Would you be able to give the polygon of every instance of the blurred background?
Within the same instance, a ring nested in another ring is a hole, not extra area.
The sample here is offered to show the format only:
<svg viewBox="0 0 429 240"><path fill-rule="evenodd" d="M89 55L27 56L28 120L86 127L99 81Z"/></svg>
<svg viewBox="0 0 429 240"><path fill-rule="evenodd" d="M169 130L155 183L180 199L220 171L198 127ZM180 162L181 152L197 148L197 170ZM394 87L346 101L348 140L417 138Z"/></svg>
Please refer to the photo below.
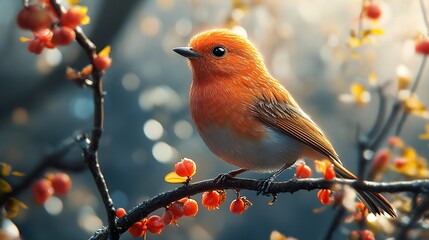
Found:
<svg viewBox="0 0 429 240"><path fill-rule="evenodd" d="M317 122L332 142L347 168L356 172L356 131L358 123L364 130L369 128L376 115L377 101L373 100L363 107L339 101L339 94L349 93L349 87L354 81L369 87L368 75L373 74L379 83L396 79L399 70L414 77L421 59L414 51L414 37L425 29L417 0L407 1L400 0L378 1L382 10L382 16L378 22L364 22L364 28L382 28L385 34L371 38L371 43L354 50L347 45L351 29L357 29L361 4L360 0L242 1L163 0L143 1L83 0L80 4L88 6L92 23L82 28L100 49L111 44L113 64L103 79L107 95L105 99L105 128L100 149L100 163L116 207L130 209L149 197L177 187L164 182L163 178L183 156L196 160L198 170L195 180L204 180L234 169L209 152L196 131L190 117L188 105L188 92L192 78L186 60L173 52L172 48L186 45L190 38L200 31L214 28L229 27L247 36L260 50L271 73L287 87L304 110ZM29 54L26 44L19 41L20 36L31 37L29 32L18 29L15 21L17 12L23 7L21 1L5 0L0 5L0 160L11 164L15 170L28 172L37 164L40 158L77 130L89 131L92 123L92 97L89 89L81 89L65 78L65 67L69 66L79 69L88 64L85 54L76 43L60 49L46 50L40 55ZM254 204L247 212L238 216L229 212L228 206L235 194L228 190L228 201L217 211L210 212L201 206L198 216L179 219L179 227L167 227L160 236L148 235L148 239L193 239L198 240L225 239L269 239L270 231L277 230L288 236L304 239L322 238L329 226L335 211L328 206L318 213L313 212L321 207L315 192L300 191L294 194L281 194L277 203L272 206L266 205L270 198L258 196L253 192L242 191ZM105 223L105 211L89 172L71 173L73 184L71 193L64 197L54 198L43 206L35 205L29 190L18 197L30 207L14 219L24 239L86 239ZM407 143L416 147L424 157L428 155L427 143L418 139L418 134L424 131L425 120L411 116L405 125L403 136ZM352 224L347 224L336 233L335 239L344 239ZM78 148L67 156L71 161L80 161L80 154ZM429 88L426 71L418 92ZM294 170L289 170L277 180L287 180L293 176ZM246 177L261 178L267 175L247 173ZM422 101L429 102L428 95L421 95ZM124 234L122 239L131 239L130 234Z"/></svg>

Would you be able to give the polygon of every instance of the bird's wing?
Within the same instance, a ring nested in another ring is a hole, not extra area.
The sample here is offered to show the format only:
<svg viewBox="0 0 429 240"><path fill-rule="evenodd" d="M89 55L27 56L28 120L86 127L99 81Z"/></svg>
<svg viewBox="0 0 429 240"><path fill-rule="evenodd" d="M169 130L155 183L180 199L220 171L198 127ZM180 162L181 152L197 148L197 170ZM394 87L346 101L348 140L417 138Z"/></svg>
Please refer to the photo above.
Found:
<svg viewBox="0 0 429 240"><path fill-rule="evenodd" d="M300 109L285 102L270 101L262 100L255 104L253 110L255 115L259 120L268 125L283 132L293 138L304 143L324 155L341 164L341 162L333 147L316 124Z"/></svg>

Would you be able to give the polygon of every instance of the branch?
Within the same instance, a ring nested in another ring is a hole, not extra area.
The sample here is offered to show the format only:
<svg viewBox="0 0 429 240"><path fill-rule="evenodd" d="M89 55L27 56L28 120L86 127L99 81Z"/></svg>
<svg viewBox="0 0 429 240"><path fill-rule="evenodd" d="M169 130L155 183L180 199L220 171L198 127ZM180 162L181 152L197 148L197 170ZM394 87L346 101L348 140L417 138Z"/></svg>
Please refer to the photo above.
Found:
<svg viewBox="0 0 429 240"><path fill-rule="evenodd" d="M93 130L92 128L90 140L85 137L81 139L82 143L88 142L89 144L82 144L82 148L83 152L83 156L90 170L102 199L105 209L106 209L111 239L119 239L119 234L116 227L115 219L116 219L113 201L109 193L105 179L101 171L98 158L98 150L104 124L104 94L102 82L103 71L101 71L94 66L93 61L97 55L96 46L84 33L80 27L76 27L75 30L77 42L86 53L93 66L92 77L93 84L91 85L94 105ZM50 0L59 17L65 11L64 7L60 4L58 0Z"/></svg>
<svg viewBox="0 0 429 240"><path fill-rule="evenodd" d="M231 178L222 183L215 182L211 179L180 187L170 191L165 192L143 202L128 212L126 216L117 220L117 227L119 232L123 233L136 222L148 216L151 212L164 207L173 202L185 197L192 196L206 191L224 189L242 189L254 191L258 191L260 181L251 179L235 178ZM347 185L352 187L357 190L376 192L388 192L392 193L401 192L408 192L429 193L429 180L420 180L400 182L379 183L375 182L340 179L336 179L332 181L328 181L323 179L316 179L292 179L285 182L274 182L267 193L275 195L279 193L293 193L300 190L328 189L332 187L336 184ZM89 240L103 239L107 239L109 235L108 227L103 227L92 236Z"/></svg>
<svg viewBox="0 0 429 240"><path fill-rule="evenodd" d="M38 164L31 172L27 173L21 182L17 185L12 187L13 191L7 194L3 195L0 199L0 205L2 206L7 199L11 197L15 197L19 195L22 191L28 188L34 181L36 179L48 169L51 168L68 171L80 171L84 170L84 165L82 161L73 161L73 163L67 163L61 160L72 148L76 143L77 136L73 136L66 139L51 153L45 156L40 160Z"/></svg>

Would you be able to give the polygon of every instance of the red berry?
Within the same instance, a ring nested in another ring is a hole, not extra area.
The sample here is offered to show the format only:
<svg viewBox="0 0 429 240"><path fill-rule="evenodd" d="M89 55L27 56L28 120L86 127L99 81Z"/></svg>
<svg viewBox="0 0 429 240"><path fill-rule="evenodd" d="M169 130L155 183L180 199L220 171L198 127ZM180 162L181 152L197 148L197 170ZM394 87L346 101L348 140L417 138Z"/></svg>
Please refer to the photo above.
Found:
<svg viewBox="0 0 429 240"><path fill-rule="evenodd" d="M39 54L43 51L45 47L45 43L39 39L37 38L33 39L28 41L28 51L35 54Z"/></svg>
<svg viewBox="0 0 429 240"><path fill-rule="evenodd" d="M381 10L378 5L374 4L372 4L366 7L366 16L371 19L375 20L379 18L381 15Z"/></svg>
<svg viewBox="0 0 429 240"><path fill-rule="evenodd" d="M176 201L176 202L171 203L169 207L168 208L173 214L175 218L179 218L183 216L184 214L184 204L181 202Z"/></svg>
<svg viewBox="0 0 429 240"><path fill-rule="evenodd" d="M126 214L126 210L123 208L118 208L116 211L116 216L119 218L121 218L125 216Z"/></svg>
<svg viewBox="0 0 429 240"><path fill-rule="evenodd" d="M196 165L194 161L190 159L186 158L183 158L180 162L175 164L175 170L176 174L182 177L190 177L196 174Z"/></svg>
<svg viewBox="0 0 429 240"><path fill-rule="evenodd" d="M63 195L67 194L70 190L72 185L72 182L68 174L62 173L57 173L55 174L54 174L51 180L55 195Z"/></svg>
<svg viewBox="0 0 429 240"><path fill-rule="evenodd" d="M202 205L206 207L210 210L214 210L218 208L220 204L220 196L219 192L215 191L206 191L208 192L204 192L202 196Z"/></svg>
<svg viewBox="0 0 429 240"><path fill-rule="evenodd" d="M408 163L408 159L403 157L399 157L394 160L394 164L396 168L401 168Z"/></svg>
<svg viewBox="0 0 429 240"><path fill-rule="evenodd" d="M76 35L73 29L65 26L61 26L61 27L56 28L53 32L52 42L54 45L61 46L70 44L75 39Z"/></svg>
<svg viewBox="0 0 429 240"><path fill-rule="evenodd" d="M296 177L299 178L308 178L312 175L312 171L311 168L304 163L300 163L296 168Z"/></svg>
<svg viewBox="0 0 429 240"><path fill-rule="evenodd" d="M198 204L194 199L190 199L190 197L184 204L183 206L184 210L184 215L187 216L195 216L198 212Z"/></svg>
<svg viewBox="0 0 429 240"><path fill-rule="evenodd" d="M359 230L354 230L350 233L349 238L349 240L375 240L375 237L373 232L369 230L363 230L357 231Z"/></svg>
<svg viewBox="0 0 429 240"><path fill-rule="evenodd" d="M159 216L155 215L148 217L146 224L147 228L151 233L156 234L160 234L165 226L163 219Z"/></svg>
<svg viewBox="0 0 429 240"><path fill-rule="evenodd" d="M333 164L329 164L331 165L328 165L324 173L324 179L328 180L332 180L334 179L336 174L335 173L334 167Z"/></svg>
<svg viewBox="0 0 429 240"><path fill-rule="evenodd" d="M371 167L373 170L374 171L381 171L385 169L390 159L391 155L391 153L389 149L380 149L376 154L374 158L373 163Z"/></svg>
<svg viewBox="0 0 429 240"><path fill-rule="evenodd" d="M66 26L71 28L75 28L76 26L80 25L83 19L85 18L86 14L83 12L81 10L82 7L78 6L74 6L66 12L61 15L61 22L62 26Z"/></svg>
<svg viewBox="0 0 429 240"><path fill-rule="evenodd" d="M112 59L108 56L102 56L98 55L94 58L93 62L94 66L99 70L102 71L110 67L111 63L112 63Z"/></svg>
<svg viewBox="0 0 429 240"><path fill-rule="evenodd" d="M34 183L32 187L32 191L35 202L39 204L43 204L53 195L54 191L54 190L50 181L46 179L41 179Z"/></svg>
<svg viewBox="0 0 429 240"><path fill-rule="evenodd" d="M17 22L20 27L24 29L27 29L33 31L37 31L41 29L45 29L50 27L52 23L52 20L50 16L48 11L44 8L40 8L40 7L34 4L24 8L18 13L17 18Z"/></svg>
<svg viewBox="0 0 429 240"><path fill-rule="evenodd" d="M130 233L135 238L144 236L146 231L146 226L140 221L135 223L128 229L129 234Z"/></svg>
<svg viewBox="0 0 429 240"><path fill-rule="evenodd" d="M322 204L329 204L331 200L330 195L331 191L328 189L323 189L318 191L317 196L319 200Z"/></svg>
<svg viewBox="0 0 429 240"><path fill-rule="evenodd" d="M429 53L429 40L423 40L418 42L417 42L415 46L415 50L416 52L421 54L428 55Z"/></svg>
<svg viewBox="0 0 429 240"><path fill-rule="evenodd" d="M245 203L241 197L238 198L233 200L230 205L230 212L234 213L235 214L241 214L246 210L245 207Z"/></svg>

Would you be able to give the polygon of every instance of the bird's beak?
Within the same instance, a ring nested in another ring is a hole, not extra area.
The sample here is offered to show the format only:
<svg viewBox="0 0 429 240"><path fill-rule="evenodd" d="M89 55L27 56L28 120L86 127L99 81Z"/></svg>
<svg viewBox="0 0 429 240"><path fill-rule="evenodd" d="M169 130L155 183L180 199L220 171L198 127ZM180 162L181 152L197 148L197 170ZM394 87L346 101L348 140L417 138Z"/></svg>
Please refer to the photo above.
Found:
<svg viewBox="0 0 429 240"><path fill-rule="evenodd" d="M194 51L191 47L177 47L172 50L184 57L189 58L197 58L201 56L198 52Z"/></svg>

